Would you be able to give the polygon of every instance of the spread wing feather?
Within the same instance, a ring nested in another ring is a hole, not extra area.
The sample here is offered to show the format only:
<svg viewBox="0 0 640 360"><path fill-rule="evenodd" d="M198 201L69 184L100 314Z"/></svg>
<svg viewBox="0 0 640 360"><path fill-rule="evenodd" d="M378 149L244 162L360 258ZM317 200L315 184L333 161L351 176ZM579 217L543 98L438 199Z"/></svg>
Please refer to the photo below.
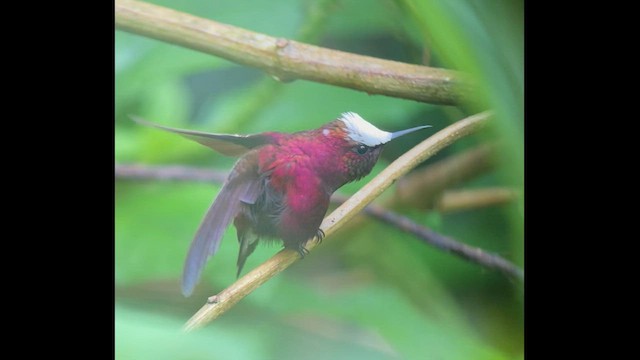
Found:
<svg viewBox="0 0 640 360"><path fill-rule="evenodd" d="M257 171L257 152L247 152L253 148L275 142L278 133L246 135L216 134L168 127L148 122L138 117L130 116L134 121L138 123L181 135L213 149L225 155L234 156L245 155L239 159L217 197L209 208L191 244L184 266L182 284L182 291L185 296L191 295L200 278L202 272L209 257L215 254L219 247L221 239L226 229L244 204L253 204L263 189Z"/></svg>
<svg viewBox="0 0 640 360"><path fill-rule="evenodd" d="M208 133L199 131L180 129L168 127L152 123L135 116L129 116L136 122L143 125L157 128L169 132L176 133L210 148L224 155L231 156L238 156L243 154L252 148L270 143L272 139L267 135L263 134L245 135Z"/></svg>
<svg viewBox="0 0 640 360"><path fill-rule="evenodd" d="M209 257L216 253L225 230L230 223L239 212L243 202L255 202L262 189L261 183L255 174L246 173L254 169L239 174L245 159L241 159L236 166L213 203L208 210L199 228L191 245L185 262L182 283L182 291L185 296L189 296L198 282L203 269Z"/></svg>

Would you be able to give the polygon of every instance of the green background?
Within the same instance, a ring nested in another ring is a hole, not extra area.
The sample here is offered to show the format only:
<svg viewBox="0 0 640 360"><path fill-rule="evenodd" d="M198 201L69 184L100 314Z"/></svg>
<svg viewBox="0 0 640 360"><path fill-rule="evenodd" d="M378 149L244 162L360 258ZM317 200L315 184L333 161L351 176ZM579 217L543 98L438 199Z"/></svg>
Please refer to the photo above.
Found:
<svg viewBox="0 0 640 360"><path fill-rule="evenodd" d="M503 275L432 248L401 231L370 220L356 231L341 232L251 294L228 312L199 332L183 334L180 327L209 297L234 282L238 247L234 229L227 230L218 253L210 260L195 294L186 299L180 294L179 281L188 246L202 217L219 190L219 185L191 182L117 180L115 219L115 334L117 358L148 359L523 359L524 285ZM478 84L470 103L460 107L440 106L381 96L300 80L283 85L256 69L246 68L212 56L118 30L115 35L115 155L117 163L178 164L227 170L235 161L178 136L136 125L126 117L130 113L164 125L215 132L254 133L268 130L290 132L315 128L347 111L355 111L380 128L391 131L430 123L433 128L388 145L371 175L338 191L351 195L391 161L429 135L470 114L490 108L497 113L489 130L458 142L425 163L423 167L487 141L498 145L496 168L456 188L504 186L523 191L523 91L523 4L517 1L336 0L326 1L275 0L191 1L152 1L159 5L277 37L284 37L339 50L406 62L460 70L472 74ZM445 235L498 254L523 267L523 197L510 204L454 213L425 212L401 208L402 214ZM245 273L278 251L278 246L260 246L247 262ZM394 196L391 188L382 197Z"/></svg>

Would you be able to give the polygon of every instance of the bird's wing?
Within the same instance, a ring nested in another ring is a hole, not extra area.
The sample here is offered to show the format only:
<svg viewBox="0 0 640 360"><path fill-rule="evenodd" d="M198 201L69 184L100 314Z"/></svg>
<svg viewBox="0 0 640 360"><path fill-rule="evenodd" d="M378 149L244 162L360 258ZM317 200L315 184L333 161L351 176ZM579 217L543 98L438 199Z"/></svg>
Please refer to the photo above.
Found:
<svg viewBox="0 0 640 360"><path fill-rule="evenodd" d="M225 230L240 210L243 203L254 203L262 190L262 182L257 175L257 167L251 159L255 153L249 153L239 160L213 203L208 210L191 244L184 266L182 284L182 291L185 296L189 296L198 282L202 271L209 257L216 253Z"/></svg>
<svg viewBox="0 0 640 360"><path fill-rule="evenodd" d="M266 133L249 135L223 134L208 133L204 132L167 127L149 122L138 117L130 116L136 122L143 125L157 128L169 132L176 133L210 148L224 155L231 156L239 156L245 153L249 150L256 147L271 143L273 142L273 138Z"/></svg>

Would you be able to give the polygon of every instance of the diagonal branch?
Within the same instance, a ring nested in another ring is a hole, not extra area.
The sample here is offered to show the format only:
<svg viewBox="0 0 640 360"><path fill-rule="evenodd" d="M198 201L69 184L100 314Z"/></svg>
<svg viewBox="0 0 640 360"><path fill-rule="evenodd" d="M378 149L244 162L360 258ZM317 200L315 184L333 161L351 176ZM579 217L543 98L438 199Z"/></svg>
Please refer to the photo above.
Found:
<svg viewBox="0 0 640 360"><path fill-rule="evenodd" d="M321 228L328 237L359 213L367 205L400 177L422 162L453 142L476 131L487 122L491 115L488 111L468 117L459 121L436 133L407 152L391 164L356 193L324 219ZM211 298L185 325L185 331L190 331L203 326L228 310L244 297L299 259L298 253L292 250L284 249L239 279L227 288ZM317 245L315 241L309 241L305 247L310 251Z"/></svg>
<svg viewBox="0 0 640 360"><path fill-rule="evenodd" d="M278 80L288 82L299 78L363 91L369 94L379 94L437 104L454 105L460 103L471 91L468 80L462 80L462 74L454 71L404 63L365 56L314 46L282 38L278 38L209 20L148 3L131 0L115 0L115 22L118 29L164 41L224 58L233 62L262 69Z"/></svg>
<svg viewBox="0 0 640 360"><path fill-rule="evenodd" d="M401 204L420 209L432 209L442 195L443 191L487 171L493 167L494 162L494 146L484 144L471 149L449 157L422 169L418 169L402 179L398 182L394 196L387 201L385 207L393 208Z"/></svg>
<svg viewBox="0 0 640 360"><path fill-rule="evenodd" d="M488 268L495 269L520 280L524 280L524 272L514 264L495 254L488 252L476 247L470 246L438 233L426 227L417 224L408 218L387 210L380 206L371 204L364 210L367 214L394 226L402 230L413 234L425 242L442 250L451 252L461 257L482 265Z"/></svg>

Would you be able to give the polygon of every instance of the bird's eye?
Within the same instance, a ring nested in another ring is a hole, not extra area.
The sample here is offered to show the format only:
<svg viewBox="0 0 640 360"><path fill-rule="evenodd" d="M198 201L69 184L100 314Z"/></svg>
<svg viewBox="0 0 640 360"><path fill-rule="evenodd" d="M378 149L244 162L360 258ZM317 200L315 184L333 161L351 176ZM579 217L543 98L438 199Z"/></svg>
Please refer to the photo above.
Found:
<svg viewBox="0 0 640 360"><path fill-rule="evenodd" d="M361 145L356 146L355 149L356 152L361 155L365 154L370 148L368 146L364 145L361 144Z"/></svg>

